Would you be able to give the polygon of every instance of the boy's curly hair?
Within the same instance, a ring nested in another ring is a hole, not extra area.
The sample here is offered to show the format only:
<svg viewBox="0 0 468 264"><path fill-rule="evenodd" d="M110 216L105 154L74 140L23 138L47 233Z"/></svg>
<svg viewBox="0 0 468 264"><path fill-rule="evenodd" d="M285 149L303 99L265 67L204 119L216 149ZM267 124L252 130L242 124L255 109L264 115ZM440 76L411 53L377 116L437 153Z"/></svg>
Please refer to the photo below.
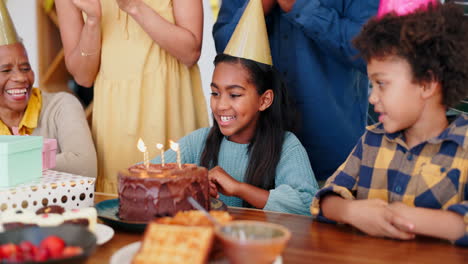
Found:
<svg viewBox="0 0 468 264"><path fill-rule="evenodd" d="M434 80L441 83L443 98L443 104L449 107L459 104L462 99L468 97L468 17L464 16L462 9L454 4L429 5L425 10L419 10L409 15L399 16L393 13L388 14L381 18L373 18L366 23L361 32L353 41L361 56L368 62L373 58L381 58L394 55L404 58L410 65L413 72L413 81L417 83Z"/></svg>

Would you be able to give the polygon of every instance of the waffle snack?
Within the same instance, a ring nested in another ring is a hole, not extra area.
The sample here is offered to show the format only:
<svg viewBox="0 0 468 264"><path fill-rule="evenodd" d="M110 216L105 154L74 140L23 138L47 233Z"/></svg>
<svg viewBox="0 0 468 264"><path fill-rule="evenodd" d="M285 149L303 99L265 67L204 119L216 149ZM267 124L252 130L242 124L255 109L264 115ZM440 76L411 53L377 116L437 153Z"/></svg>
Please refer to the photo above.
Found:
<svg viewBox="0 0 468 264"><path fill-rule="evenodd" d="M212 244L214 236L214 232L213 228L204 226L185 226L160 224L153 221L146 228L142 245L132 261L132 264L161 263L168 264L191 263L195 264L199 263L201 264L206 263Z"/></svg>
<svg viewBox="0 0 468 264"><path fill-rule="evenodd" d="M212 227L213 225L205 215L201 212L197 210L192 210L188 211L183 211L179 212L173 217L165 217L154 220L158 223L163 224L175 225L194 226L208 226ZM224 224L232 220L232 216L228 212L222 211L210 211L210 215L216 219L220 224Z"/></svg>
<svg viewBox="0 0 468 264"><path fill-rule="evenodd" d="M190 211L185 211L179 212L173 217L167 217L159 218L154 221L161 224L175 225L192 226L205 226L213 228L213 224L207 218L203 213L197 210L192 210ZM222 211L210 211L210 215L218 221L222 225L232 221L232 216L228 212ZM213 260L221 259L223 256L221 245L220 243L215 242L212 249L210 259Z"/></svg>

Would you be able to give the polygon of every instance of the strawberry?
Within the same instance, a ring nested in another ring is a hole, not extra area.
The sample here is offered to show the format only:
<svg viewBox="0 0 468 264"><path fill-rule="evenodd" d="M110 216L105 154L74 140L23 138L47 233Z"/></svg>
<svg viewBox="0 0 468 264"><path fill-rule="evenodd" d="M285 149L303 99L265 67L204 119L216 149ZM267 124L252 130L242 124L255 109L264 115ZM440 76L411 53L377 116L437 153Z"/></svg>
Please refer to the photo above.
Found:
<svg viewBox="0 0 468 264"><path fill-rule="evenodd" d="M83 253L83 249L81 247L75 246L67 246L63 251L62 256L65 258L79 255Z"/></svg>
<svg viewBox="0 0 468 264"><path fill-rule="evenodd" d="M38 248L33 244L29 241L22 241L19 245L20 248L22 252L24 259L24 260L28 261L33 260L35 255L37 254Z"/></svg>
<svg viewBox="0 0 468 264"><path fill-rule="evenodd" d="M21 254L14 254L7 258L8 262L20 263L24 261L23 255Z"/></svg>
<svg viewBox="0 0 468 264"><path fill-rule="evenodd" d="M0 247L2 258L7 258L7 259L11 257L19 254L21 250L18 246L12 243L8 243L1 246Z"/></svg>
<svg viewBox="0 0 468 264"><path fill-rule="evenodd" d="M34 261L40 262L48 260L50 256L48 249L46 248L39 247L37 253L34 257Z"/></svg>
<svg viewBox="0 0 468 264"><path fill-rule="evenodd" d="M59 258L62 254L63 251L65 247L65 242L59 237L51 235L42 240L40 244L40 248L44 248L47 249L50 254L51 258Z"/></svg>

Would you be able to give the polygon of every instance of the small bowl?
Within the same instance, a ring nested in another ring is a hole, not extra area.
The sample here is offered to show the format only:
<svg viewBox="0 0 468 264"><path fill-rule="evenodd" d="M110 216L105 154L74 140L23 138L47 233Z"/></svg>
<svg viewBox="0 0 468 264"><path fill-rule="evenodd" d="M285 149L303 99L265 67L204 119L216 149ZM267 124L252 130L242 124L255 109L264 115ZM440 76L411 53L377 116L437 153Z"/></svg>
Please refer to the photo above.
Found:
<svg viewBox="0 0 468 264"><path fill-rule="evenodd" d="M258 221L250 221L239 220L229 222L216 230L216 234L223 246L223 251L232 264L243 263L256 263L260 264L273 263L276 258L281 254L284 248L291 237L291 233L288 229L281 225Z"/></svg>
<svg viewBox="0 0 468 264"><path fill-rule="evenodd" d="M67 246L78 246L83 249L83 253L72 257L56 259L51 259L47 261L39 262L22 262L25 263L39 263L43 264L62 263L72 264L79 263L84 263L89 256L93 253L96 247L96 236L83 226L67 224L51 227L32 227L13 229L0 234L0 245L11 243L18 244L25 240L29 241L35 245L39 245L42 240L50 235L54 235L62 238ZM10 263L6 261L3 263Z"/></svg>

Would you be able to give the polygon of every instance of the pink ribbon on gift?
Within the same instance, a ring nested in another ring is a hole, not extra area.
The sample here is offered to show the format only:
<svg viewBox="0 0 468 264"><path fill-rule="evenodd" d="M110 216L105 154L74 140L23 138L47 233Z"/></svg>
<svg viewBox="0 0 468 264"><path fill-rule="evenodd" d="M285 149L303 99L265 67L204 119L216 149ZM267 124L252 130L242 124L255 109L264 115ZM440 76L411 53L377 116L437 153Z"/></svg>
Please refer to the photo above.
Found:
<svg viewBox="0 0 468 264"><path fill-rule="evenodd" d="M57 141L56 139L44 138L43 140L42 161L43 167L43 171L54 168L56 165L56 159Z"/></svg>
<svg viewBox="0 0 468 264"><path fill-rule="evenodd" d="M381 0L379 6L377 17L380 18L385 15L389 13L394 12L400 16L405 15L411 13L417 9L421 8L425 8L431 3L435 5L438 4L438 0Z"/></svg>

